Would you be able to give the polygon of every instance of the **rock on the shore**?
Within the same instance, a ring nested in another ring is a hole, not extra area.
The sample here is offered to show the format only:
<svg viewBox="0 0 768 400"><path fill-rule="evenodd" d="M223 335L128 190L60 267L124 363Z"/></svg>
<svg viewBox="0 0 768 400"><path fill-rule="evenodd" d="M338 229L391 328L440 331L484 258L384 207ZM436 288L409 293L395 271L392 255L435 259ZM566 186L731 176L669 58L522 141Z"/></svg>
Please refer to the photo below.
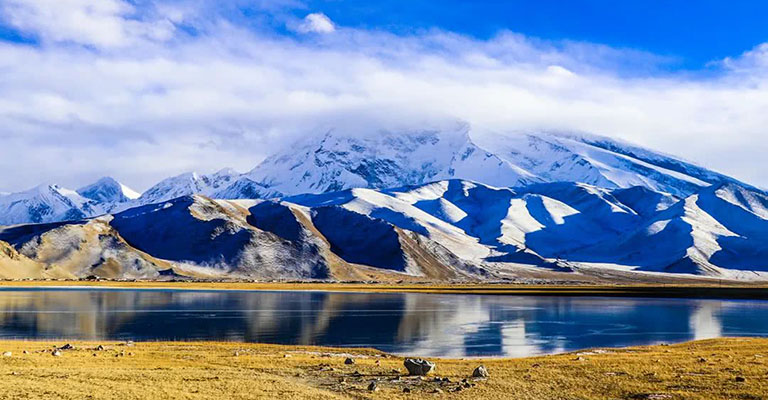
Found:
<svg viewBox="0 0 768 400"><path fill-rule="evenodd" d="M404 361L404 365L408 371L409 375L416 376L424 376L435 370L436 364L426 360L420 359L407 359Z"/></svg>
<svg viewBox="0 0 768 400"><path fill-rule="evenodd" d="M346 358L344 362L344 364L348 365L352 365L355 364L355 360L352 358Z"/></svg>
<svg viewBox="0 0 768 400"><path fill-rule="evenodd" d="M472 376L472 377L477 378L487 378L489 377L489 373L484 365L480 365L473 371Z"/></svg>
<svg viewBox="0 0 768 400"><path fill-rule="evenodd" d="M2 354L4 358L5 357L10 357L12 356L12 352L8 351L6 352L5 352Z"/></svg>

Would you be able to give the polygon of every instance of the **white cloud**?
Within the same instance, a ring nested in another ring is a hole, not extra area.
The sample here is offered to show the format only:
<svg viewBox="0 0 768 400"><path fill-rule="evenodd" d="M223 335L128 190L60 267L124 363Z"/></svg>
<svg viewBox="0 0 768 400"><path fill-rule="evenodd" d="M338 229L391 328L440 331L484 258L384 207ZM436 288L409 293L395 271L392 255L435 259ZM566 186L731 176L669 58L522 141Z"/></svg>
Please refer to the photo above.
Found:
<svg viewBox="0 0 768 400"><path fill-rule="evenodd" d="M768 87L765 45L718 63L721 74L705 78L679 73L650 74L631 70L651 71L662 59L653 55L585 43L551 43L503 32L492 40L477 40L445 32L431 32L406 36L346 28L329 35L292 38L241 26L214 13L176 12L164 16L161 6L149 17L136 17L125 1L103 0L112 7L92 9L75 2L89 18L102 21L81 32L60 21L48 25L28 16L14 22L50 41L39 47L0 42L0 166L6 173L0 185L0 191L21 190L46 180L74 187L108 173L141 190L165 177L188 170L211 171L227 166L247 171L274 149L300 135L337 124L367 129L371 119L403 123L429 118L458 118L472 123L477 135L488 137L503 132L545 129L586 131L624 139L686 158L758 185L768 186L766 153L768 149ZM185 19L193 14L199 34L156 40L128 28L133 22L143 24L140 32L156 21ZM68 13L52 1L29 0L38 14ZM121 46L118 51L103 51L92 46ZM21 2L0 0L4 7Z"/></svg>
<svg viewBox="0 0 768 400"><path fill-rule="evenodd" d="M297 30L301 33L318 33L325 34L334 32L336 29L334 24L329 17L322 13L312 13L307 15L299 25Z"/></svg>
<svg viewBox="0 0 768 400"><path fill-rule="evenodd" d="M0 4L2 8L2 14L9 23L22 31L38 35L42 40L58 42L71 42L102 47L127 46L143 39L162 40L169 38L173 31L173 25L165 20L144 21L134 18L136 11L130 3L119 0L4 0Z"/></svg>

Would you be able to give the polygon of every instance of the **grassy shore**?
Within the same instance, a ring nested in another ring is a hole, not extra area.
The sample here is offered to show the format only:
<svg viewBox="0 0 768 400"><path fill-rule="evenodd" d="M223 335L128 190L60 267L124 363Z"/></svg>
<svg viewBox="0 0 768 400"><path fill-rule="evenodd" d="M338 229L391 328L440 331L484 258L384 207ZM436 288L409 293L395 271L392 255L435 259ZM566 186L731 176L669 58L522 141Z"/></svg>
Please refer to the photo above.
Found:
<svg viewBox="0 0 768 400"><path fill-rule="evenodd" d="M587 284L579 285L540 285L518 284L460 283L455 284L437 283L403 283L399 284L387 283L316 283L308 282L286 283L194 281L169 282L159 281L119 281L50 280L46 281L0 281L0 287L30 288L35 287L74 287L197 290L259 290L268 291L291 290L307 290L349 292L373 292L377 293L392 292L419 293L514 295L560 296L644 297L703 298L738 299L768 299L768 285L730 282L703 284L668 284L602 285Z"/></svg>
<svg viewBox="0 0 768 400"><path fill-rule="evenodd" d="M410 378L404 375L403 359L367 349L339 349L232 343L176 343L150 342L131 345L109 342L72 342L74 349L60 350L61 356L52 356L53 347L64 342L0 341L0 352L12 352L0 357L0 399L88 399L226 399L279 398L284 399L401 398L514 399L756 399L768 397L768 339L716 339L674 345L613 349L519 359L437 359L436 377L448 378L449 382L435 382L432 376L424 380ZM485 365L491 374L489 379L463 382L479 364ZM371 381L378 381L378 391L367 390ZM345 357L353 357L357 363L350 365L344 363Z"/></svg>

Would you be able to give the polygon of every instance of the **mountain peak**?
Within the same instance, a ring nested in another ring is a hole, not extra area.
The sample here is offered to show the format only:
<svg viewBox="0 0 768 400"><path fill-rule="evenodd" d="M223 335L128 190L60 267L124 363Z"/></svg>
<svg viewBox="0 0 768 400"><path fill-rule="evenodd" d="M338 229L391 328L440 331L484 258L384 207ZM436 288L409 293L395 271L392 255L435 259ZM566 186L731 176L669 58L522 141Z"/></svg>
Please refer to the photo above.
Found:
<svg viewBox="0 0 768 400"><path fill-rule="evenodd" d="M135 199L141 196L137 192L124 185L113 178L109 177L103 177L93 183L85 186L77 190L78 194L86 198L103 203L124 203Z"/></svg>
<svg viewBox="0 0 768 400"><path fill-rule="evenodd" d="M362 134L344 130L329 130L323 135L301 140L285 150L266 159L248 174L251 179L270 189L289 195L305 193L325 193L350 188L384 188L422 184L438 180L456 178L475 180L494 185L517 185L529 182L529 176L517 167L503 161L490 152L477 146L470 138L469 124L457 122L423 129L383 129Z"/></svg>

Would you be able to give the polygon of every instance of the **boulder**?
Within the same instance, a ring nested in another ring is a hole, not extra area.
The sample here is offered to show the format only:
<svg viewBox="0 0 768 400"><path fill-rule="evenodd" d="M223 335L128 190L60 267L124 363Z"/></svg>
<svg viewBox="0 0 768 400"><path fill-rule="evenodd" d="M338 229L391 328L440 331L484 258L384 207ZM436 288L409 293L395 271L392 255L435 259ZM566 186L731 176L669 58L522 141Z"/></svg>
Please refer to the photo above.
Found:
<svg viewBox="0 0 768 400"><path fill-rule="evenodd" d="M414 376L424 376L435 370L436 364L432 362L426 360L420 359L409 359L404 360L404 365L408 371L409 375Z"/></svg>
<svg viewBox="0 0 768 400"><path fill-rule="evenodd" d="M348 365L352 365L355 364L355 360L352 358L346 358L344 362L344 364Z"/></svg>
<svg viewBox="0 0 768 400"><path fill-rule="evenodd" d="M484 365L480 365L473 371L472 376L474 378L487 378L489 377L489 373Z"/></svg>

